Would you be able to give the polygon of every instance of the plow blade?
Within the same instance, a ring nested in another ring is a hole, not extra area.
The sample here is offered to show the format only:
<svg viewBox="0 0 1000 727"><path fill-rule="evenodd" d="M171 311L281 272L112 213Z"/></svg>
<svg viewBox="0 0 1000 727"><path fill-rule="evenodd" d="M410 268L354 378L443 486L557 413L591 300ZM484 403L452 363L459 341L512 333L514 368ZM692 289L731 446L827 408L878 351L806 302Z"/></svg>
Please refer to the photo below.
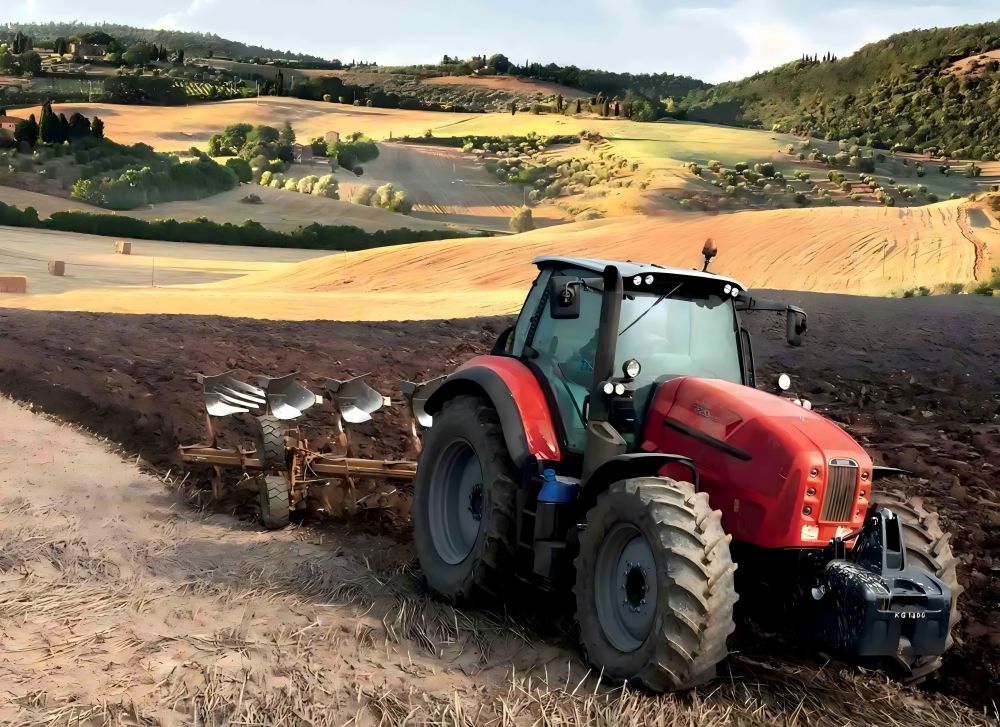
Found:
<svg viewBox="0 0 1000 727"><path fill-rule="evenodd" d="M281 420L291 420L300 416L303 412L319 402L322 399L296 380L297 372L285 376L273 378L261 378L268 407L272 415Z"/></svg>
<svg viewBox="0 0 1000 727"><path fill-rule="evenodd" d="M206 410L210 416L222 417L237 413L244 413L263 408L266 403L266 398L264 390L236 379L231 372L211 376L200 376L203 385L205 406Z"/></svg>
<svg viewBox="0 0 1000 727"><path fill-rule="evenodd" d="M425 407L428 400L446 380L448 376L443 376L421 383L405 381L400 384L400 388L407 403L411 417L424 429L432 427L432 416L427 412Z"/></svg>
<svg viewBox="0 0 1000 727"><path fill-rule="evenodd" d="M371 420L371 414L386 405L386 398L364 381L365 374L345 381L329 379L326 384L327 390L344 421L351 424L360 424Z"/></svg>

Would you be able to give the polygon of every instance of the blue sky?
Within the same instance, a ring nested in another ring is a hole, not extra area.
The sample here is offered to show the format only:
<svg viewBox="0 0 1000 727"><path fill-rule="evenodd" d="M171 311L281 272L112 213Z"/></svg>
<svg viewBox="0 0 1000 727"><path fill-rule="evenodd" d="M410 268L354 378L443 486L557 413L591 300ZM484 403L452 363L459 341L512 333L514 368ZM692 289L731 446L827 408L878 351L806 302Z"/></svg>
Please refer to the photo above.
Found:
<svg viewBox="0 0 1000 727"><path fill-rule="evenodd" d="M1000 7L995 0L948 2L941 0L837 0L828 3L817 0L562 0L388 0L343 2L339 0L185 0L163 3L122 0L6 0L0 21L82 20L116 22L139 26L214 32L220 36L284 50L293 50L342 59L363 58L386 64L435 61L444 53L466 57L474 54L502 52L522 63L525 59L623 71L682 73L714 82L742 77L810 53L835 52L842 57L871 41L915 27L937 27L1000 19Z"/></svg>

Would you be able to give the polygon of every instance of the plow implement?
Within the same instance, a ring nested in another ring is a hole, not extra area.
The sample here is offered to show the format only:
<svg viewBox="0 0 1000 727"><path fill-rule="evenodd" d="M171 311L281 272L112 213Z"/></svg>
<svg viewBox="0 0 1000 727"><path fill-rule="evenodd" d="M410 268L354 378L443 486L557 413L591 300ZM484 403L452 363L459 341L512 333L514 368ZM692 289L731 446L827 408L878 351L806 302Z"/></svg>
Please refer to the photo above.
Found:
<svg viewBox="0 0 1000 727"><path fill-rule="evenodd" d="M223 470L238 471L258 489L261 519L266 528L275 529L287 526L290 511L305 509L311 485L336 484L351 489L355 480L366 479L412 482L417 474L415 461L364 459L356 456L349 427L369 422L376 411L391 405L392 401L375 390L360 376L345 380L327 379L325 397L303 386L295 373L275 378L260 377L256 385L240 380L231 372L198 378L202 382L209 442L180 447L181 459L185 464L212 467L215 471L213 494L221 496L224 486ZM401 388L413 450L420 452L422 433L431 426L432 418L424 408L428 398L443 382L446 376L427 382L402 382ZM318 405L329 405L331 425L335 435L336 451L321 451L313 447L296 422L307 410ZM221 447L216 422L238 414L246 414L255 417L255 440L252 446Z"/></svg>

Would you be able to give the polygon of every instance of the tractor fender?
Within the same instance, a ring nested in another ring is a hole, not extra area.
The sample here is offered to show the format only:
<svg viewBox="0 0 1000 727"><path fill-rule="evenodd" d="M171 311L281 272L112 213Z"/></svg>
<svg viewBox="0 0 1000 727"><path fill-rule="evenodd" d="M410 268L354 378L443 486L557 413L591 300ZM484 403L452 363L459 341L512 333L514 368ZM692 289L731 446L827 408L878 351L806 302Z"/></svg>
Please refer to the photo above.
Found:
<svg viewBox="0 0 1000 727"><path fill-rule="evenodd" d="M516 466L523 467L529 459L552 461L562 461L562 453L557 432L548 402L538 381L528 367L517 359L509 356L486 355L473 358L453 372L426 402L426 411L433 416L439 413L445 402L459 395L475 395L488 399L498 414L509 454Z"/></svg>
<svg viewBox="0 0 1000 727"><path fill-rule="evenodd" d="M577 501L578 510L582 514L586 512L596 503L598 496L615 482L638 477L657 476L665 466L673 464L682 466L690 470L692 483L697 491L701 491L698 472L693 461L686 456L666 453L657 453L638 452L615 456L600 465L583 485L581 493Z"/></svg>

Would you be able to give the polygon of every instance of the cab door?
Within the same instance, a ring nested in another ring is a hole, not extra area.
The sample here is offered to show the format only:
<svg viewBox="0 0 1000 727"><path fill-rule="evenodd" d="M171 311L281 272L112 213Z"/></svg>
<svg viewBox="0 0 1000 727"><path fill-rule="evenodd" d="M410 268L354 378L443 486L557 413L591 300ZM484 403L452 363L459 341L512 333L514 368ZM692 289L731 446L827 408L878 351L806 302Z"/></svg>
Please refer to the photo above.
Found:
<svg viewBox="0 0 1000 727"><path fill-rule="evenodd" d="M566 439L565 449L581 455L585 450L586 402L593 384L594 368L602 296L597 291L580 289L580 316L572 319L553 319L549 304L550 293L547 284L534 317L535 324L529 331L521 357L528 359L549 389L558 409L558 413ZM594 277L592 272L573 269L559 271L559 275Z"/></svg>

